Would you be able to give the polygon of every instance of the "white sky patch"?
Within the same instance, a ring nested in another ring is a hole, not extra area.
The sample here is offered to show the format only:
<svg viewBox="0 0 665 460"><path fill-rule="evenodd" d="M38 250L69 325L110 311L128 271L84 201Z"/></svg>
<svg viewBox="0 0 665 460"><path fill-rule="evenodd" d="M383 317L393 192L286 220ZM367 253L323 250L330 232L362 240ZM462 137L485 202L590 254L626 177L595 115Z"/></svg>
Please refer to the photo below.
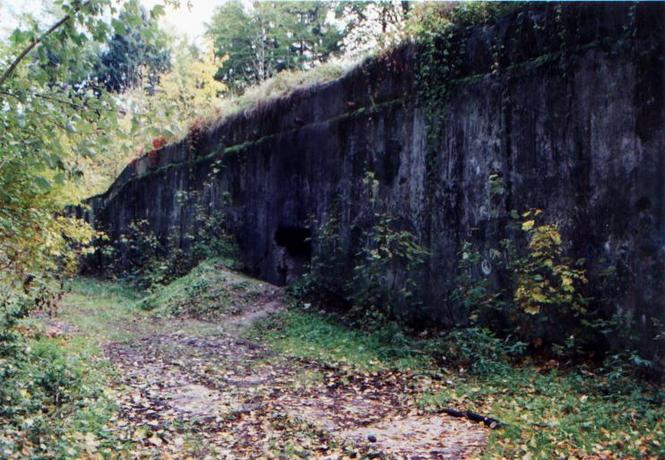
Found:
<svg viewBox="0 0 665 460"><path fill-rule="evenodd" d="M44 7L44 1L34 0L0 0L0 39L4 39L10 35L13 30L20 25L21 17L27 14L30 14L37 18L48 16Z"/></svg>
<svg viewBox="0 0 665 460"><path fill-rule="evenodd" d="M166 7L166 13L162 20L166 29L173 30L180 35L186 35L190 41L194 41L198 45L204 45L205 24L210 22L216 8L222 5L227 0L190 0L191 8L186 5L188 1L182 0L182 4L178 9L171 6ZM162 0L141 0L142 5L149 9L158 4L163 4Z"/></svg>
<svg viewBox="0 0 665 460"><path fill-rule="evenodd" d="M182 5L178 8L171 6L166 7L166 13L162 20L166 29L174 31L179 35L185 35L200 46L204 44L205 24L210 21L216 8L222 5L227 0L190 0L191 8L187 6L187 0L181 0ZM21 16L29 14L40 20L46 20L51 19L45 9L52 2L44 0L0 0L0 39L5 39L20 23ZM140 0L142 5L149 9L159 4L163 4L163 0Z"/></svg>

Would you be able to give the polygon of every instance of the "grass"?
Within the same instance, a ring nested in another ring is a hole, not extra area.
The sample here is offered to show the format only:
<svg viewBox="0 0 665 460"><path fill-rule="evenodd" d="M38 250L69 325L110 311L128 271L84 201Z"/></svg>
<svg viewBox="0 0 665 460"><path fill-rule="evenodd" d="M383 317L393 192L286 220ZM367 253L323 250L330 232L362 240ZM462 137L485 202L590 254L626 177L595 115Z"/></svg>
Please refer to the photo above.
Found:
<svg viewBox="0 0 665 460"><path fill-rule="evenodd" d="M154 315L161 316L179 315L211 318L230 313L237 313L263 296L271 289L270 285L227 269L228 263L220 259L209 259L202 262L189 273L165 286L161 286L151 294L140 300L137 304L139 308L150 312Z"/></svg>
<svg viewBox="0 0 665 460"><path fill-rule="evenodd" d="M443 383L436 392L421 393L417 400L421 410L435 412L447 407L469 409L501 420L506 427L491 432L484 458L665 458L665 387L641 380L617 359L602 366L589 364L566 368L556 362L514 361L511 347L480 329L463 329L430 339L417 339L406 335L395 325L389 324L371 331L355 328L334 315L302 308L292 308L257 323L246 332L247 337L265 343L277 351L290 356L316 360L351 371L411 370L439 376ZM102 352L102 344L110 340L129 340L151 328L168 327L173 323L154 321L151 313L137 308L141 300L135 291L114 283L85 279L72 282L60 320L79 329L73 336L49 336L47 327L36 320L25 321L21 326L29 332L23 344L26 358L13 363L14 368L0 388L0 394L11 399L0 407L0 458L74 458L102 456L122 456L129 448L111 430L117 411L113 392L107 387L117 376ZM190 274L155 293L152 302L171 302L167 308L194 300L202 302L234 295L247 300L264 293L268 285L219 269L212 260L201 265ZM303 372L294 385L304 388L321 381L322 375L315 371ZM0 367L8 365L0 360Z"/></svg>
<svg viewBox="0 0 665 460"><path fill-rule="evenodd" d="M249 338L262 341L275 350L287 355L299 358L313 359L330 364L344 366L363 371L372 371L390 369L421 369L431 365L430 359L418 351L409 347L401 333L388 325L385 329L371 333L348 327L335 320L334 316L294 309L277 314L256 324L245 334Z"/></svg>
<svg viewBox="0 0 665 460"><path fill-rule="evenodd" d="M269 79L247 89L242 95L222 100L220 111L227 117L239 112L251 110L273 99L287 96L298 89L311 87L340 78L363 61L366 57L356 59L342 58L332 59L309 70L289 70L280 72Z"/></svg>
<svg viewBox="0 0 665 460"><path fill-rule="evenodd" d="M295 357L306 358L363 371L390 369L410 369L442 375L446 383L444 390L421 395L419 403L423 410L436 412L445 407L473 410L506 423L506 428L492 431L484 458L567 458L595 456L601 457L665 458L665 388L645 382L618 364L604 367L582 366L559 370L555 362L542 363L526 361L517 366L507 355L509 348L490 335L476 329L458 331L436 339L420 340L407 337L394 327L389 326L374 332L363 331L343 324L332 315L293 308L257 325L248 333L248 337L261 341L278 351Z"/></svg>
<svg viewBox="0 0 665 460"><path fill-rule="evenodd" d="M70 324L84 333L74 339L98 346L104 341L110 340L117 341L128 340L131 336L125 326L136 316L136 304L140 298L140 293L124 284L89 278L77 278L69 283L67 300L68 308L61 313L60 317L65 323ZM117 327L120 323L124 327Z"/></svg>
<svg viewBox="0 0 665 460"><path fill-rule="evenodd" d="M560 458L585 457L591 455L642 458L646 457L661 458L665 455L665 411L662 405L662 390L628 376L621 378L621 384L609 382L608 376L583 369L574 369L565 371L545 370L533 364L507 368L504 372L482 376L466 375L451 375L452 384L439 393L423 396L421 403L424 408L460 407L491 415L507 424L506 428L492 432L485 458Z"/></svg>
<svg viewBox="0 0 665 460"><path fill-rule="evenodd" d="M111 364L103 357L101 345L107 338L119 338L109 325L129 319L134 293L115 284L85 280L71 283L67 303L72 306L63 312L62 319L78 328L81 333L71 336L53 332L60 324L33 318L21 321L20 327L24 333L24 338L18 340L22 351L8 360L0 360L0 370L5 379L0 390L5 399L0 407L0 458L95 458L99 456L121 456L127 446L109 429L117 411L113 393L108 385L116 376ZM95 315L90 314L90 309L95 309Z"/></svg>

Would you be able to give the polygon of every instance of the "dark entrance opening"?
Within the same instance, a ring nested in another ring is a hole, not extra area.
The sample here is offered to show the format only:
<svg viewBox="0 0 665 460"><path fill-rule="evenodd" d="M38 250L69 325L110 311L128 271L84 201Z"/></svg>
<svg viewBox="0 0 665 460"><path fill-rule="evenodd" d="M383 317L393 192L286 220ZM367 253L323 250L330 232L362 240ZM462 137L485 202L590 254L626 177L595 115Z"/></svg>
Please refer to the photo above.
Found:
<svg viewBox="0 0 665 460"><path fill-rule="evenodd" d="M293 226L280 226L275 233L275 241L277 245L285 248L290 257L304 259L308 261L311 257L311 230L308 228Z"/></svg>
<svg viewBox="0 0 665 460"><path fill-rule="evenodd" d="M295 226L281 226L275 231L274 240L278 247L283 248L281 254L277 256L276 263L276 268L279 275L280 281L283 284L289 283L302 273L306 265L310 262L312 253L311 232L310 228Z"/></svg>

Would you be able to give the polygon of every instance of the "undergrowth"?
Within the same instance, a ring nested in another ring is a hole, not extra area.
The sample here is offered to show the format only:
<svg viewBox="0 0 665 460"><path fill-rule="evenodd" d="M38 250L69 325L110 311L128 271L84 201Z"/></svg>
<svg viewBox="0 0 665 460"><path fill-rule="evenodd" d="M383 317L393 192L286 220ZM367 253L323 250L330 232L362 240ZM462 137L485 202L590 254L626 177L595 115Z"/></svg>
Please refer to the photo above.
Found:
<svg viewBox="0 0 665 460"><path fill-rule="evenodd" d="M336 320L334 316L295 309L291 309L277 314L256 324L246 333L247 337L260 340L282 353L301 358L315 359L329 364L369 371L385 369L421 369L431 365L430 360L420 350L411 347L412 343L396 325L387 325L370 333L347 326Z"/></svg>
<svg viewBox="0 0 665 460"><path fill-rule="evenodd" d="M60 458L94 458L120 454L125 446L109 427L117 408L107 386L114 373L109 363L101 357L101 350L98 342L89 336L72 338L52 331L41 320L16 317L16 311L4 304L3 321L9 323L0 341L0 458ZM75 297L88 298L90 292L76 290L85 287L90 290L90 285L74 283ZM111 287L108 295L118 295L119 288Z"/></svg>
<svg viewBox="0 0 665 460"><path fill-rule="evenodd" d="M327 364L362 371L394 369L428 374L445 382L442 390L422 394L418 403L423 411L436 412L449 407L461 410L472 410L498 419L505 424L504 428L492 431L484 457L489 458L569 458L594 455L642 458L662 458L665 454L665 446L662 442L665 432L665 390L659 385L643 381L626 365L627 357L613 356L601 365L572 366L553 360L547 362L535 361L525 355L525 343L502 340L483 328L466 328L422 338L409 335L394 324L367 331L344 321L341 317L297 306L259 323L246 333L248 337L259 340L278 351L295 357L318 360Z"/></svg>
<svg viewBox="0 0 665 460"><path fill-rule="evenodd" d="M662 442L665 431L665 411L663 407L663 389L641 382L633 376L625 374L618 378L608 369L575 368L558 370L555 365L539 365L531 363L518 366L501 367L501 371L479 375L455 372L448 376L450 383L444 390L423 396L420 402L423 408L434 411L447 407L470 409L499 419L506 425L502 429L492 431L485 452L485 458L570 458L596 455L600 458L617 457L644 458L663 458L665 447Z"/></svg>
<svg viewBox="0 0 665 460"><path fill-rule="evenodd" d="M271 289L269 285L233 271L228 268L230 261L218 258L214 258L203 261L187 274L159 288L139 301L136 305L141 309L150 311L154 314L163 316L174 315L204 318L211 318L226 314L233 314L237 313L267 294Z"/></svg>

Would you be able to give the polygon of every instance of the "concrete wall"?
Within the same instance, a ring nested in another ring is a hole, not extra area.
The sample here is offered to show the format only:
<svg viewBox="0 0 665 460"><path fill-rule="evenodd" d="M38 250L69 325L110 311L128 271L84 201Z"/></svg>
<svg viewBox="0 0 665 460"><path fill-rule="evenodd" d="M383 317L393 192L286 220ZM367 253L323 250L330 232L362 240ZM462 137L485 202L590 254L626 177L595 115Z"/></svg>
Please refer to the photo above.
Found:
<svg viewBox="0 0 665 460"><path fill-rule="evenodd" d="M144 158L128 167L106 194L92 198L88 218L116 240L133 220L146 218L157 235L191 232L194 208L192 200L178 201L178 191L199 191L197 201L212 213L221 213L238 239L247 271L270 282L284 283L300 270L308 254L284 247L288 239L312 230L310 218L324 221L336 202L349 261L358 249L355 244L368 209L389 213L431 250L421 295L424 305L418 315L441 323L452 320L443 300L453 284L461 241L474 240L486 252L506 235L505 224L511 209L542 208L548 220L559 224L573 256L586 258L592 286L603 286L594 307L631 313L646 348L659 355L663 343L651 340L657 330L651 319L665 317L665 103L665 7L661 4L534 5L463 33L464 47L462 63L447 100L439 118L432 120L430 103L418 97L418 46L405 46L389 55L366 63L340 79L261 104L250 111L225 119L199 135L161 150L157 159ZM369 204L363 180L369 170L379 181L376 204ZM500 173L507 190L499 198L490 196L488 176ZM616 281L609 284L600 275L609 267L616 269ZM220 173L210 176L214 162L224 165ZM427 138L436 131L436 141Z"/></svg>

